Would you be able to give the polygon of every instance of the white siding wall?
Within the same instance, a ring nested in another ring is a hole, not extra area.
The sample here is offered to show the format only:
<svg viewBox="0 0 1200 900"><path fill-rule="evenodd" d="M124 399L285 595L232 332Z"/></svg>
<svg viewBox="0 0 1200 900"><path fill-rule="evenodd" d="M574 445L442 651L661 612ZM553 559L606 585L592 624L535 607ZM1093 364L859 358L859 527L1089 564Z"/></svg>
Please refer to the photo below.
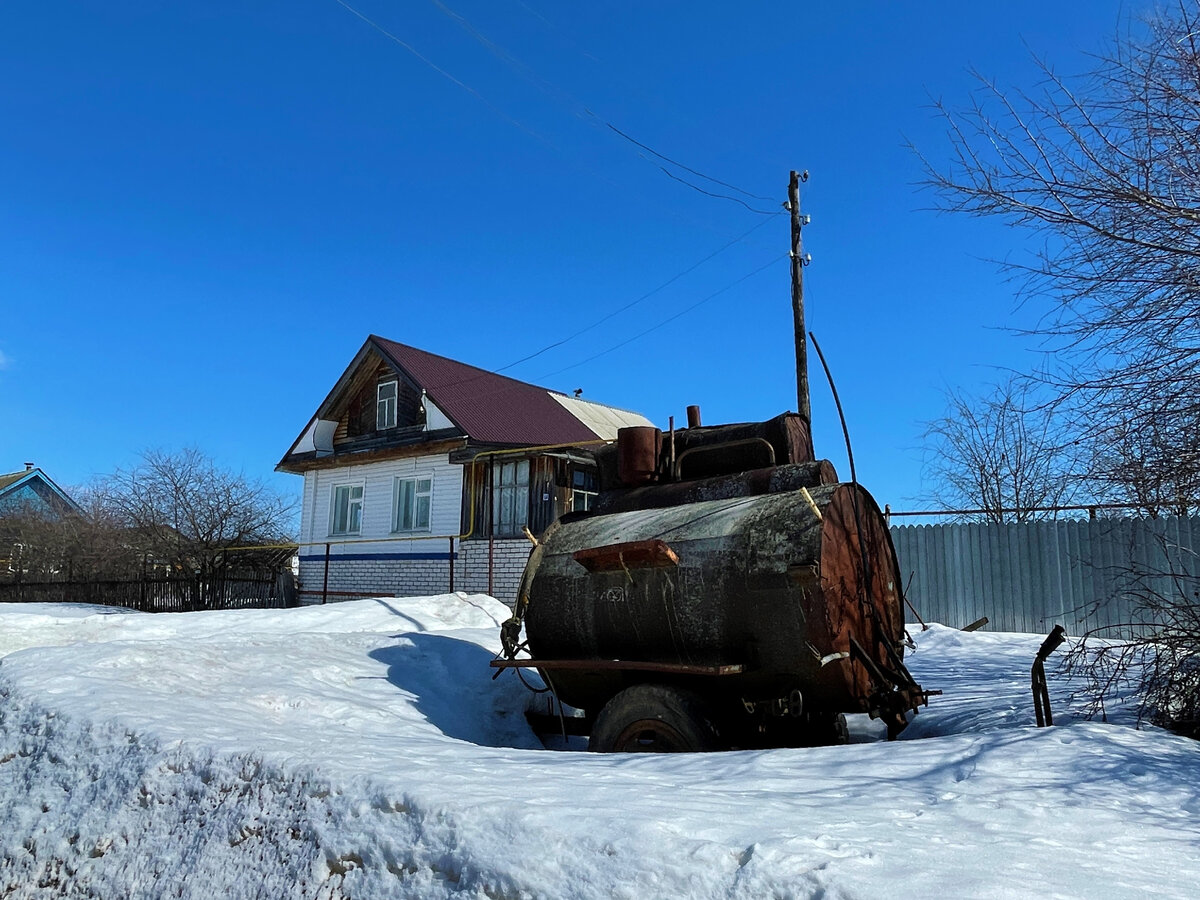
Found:
<svg viewBox="0 0 1200 900"><path fill-rule="evenodd" d="M332 602L359 596L410 596L448 592L451 583L450 538L461 532L461 501L464 467L449 463L447 454L306 472L302 498L301 542L300 557L301 603L320 603L324 595ZM525 538L513 539L454 541L454 589L471 593L488 591L510 605L514 603L521 574L532 547ZM389 540L392 517L393 479L432 477L430 537L408 540ZM360 483L364 487L361 535L330 535L332 490L337 484ZM325 563L325 541L330 543L328 568Z"/></svg>
<svg viewBox="0 0 1200 900"><path fill-rule="evenodd" d="M301 543L332 541L331 553L407 553L449 552L447 537L459 534L460 530L463 466L449 463L447 454L385 461L306 472L303 496ZM391 539L408 536L391 534L394 478L421 478L432 477L431 518L430 538L398 540ZM363 483L362 527L359 535L331 535L331 504L334 485ZM390 539L377 542L337 544L338 541L371 539ZM302 556L324 551L323 547L302 547Z"/></svg>

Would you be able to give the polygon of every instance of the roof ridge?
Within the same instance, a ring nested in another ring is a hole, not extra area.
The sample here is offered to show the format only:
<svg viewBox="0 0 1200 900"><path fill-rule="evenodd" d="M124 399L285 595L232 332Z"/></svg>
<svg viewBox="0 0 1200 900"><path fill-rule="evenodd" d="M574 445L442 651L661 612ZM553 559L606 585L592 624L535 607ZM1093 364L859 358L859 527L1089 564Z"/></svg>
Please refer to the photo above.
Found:
<svg viewBox="0 0 1200 900"><path fill-rule="evenodd" d="M375 341L393 345L450 363L456 366L478 372L481 377L485 376L490 378L501 379L517 384L542 390L553 393L562 393L553 389L506 375L420 348L374 334L369 337ZM453 382L438 386L443 388L465 383L468 379L458 382Z"/></svg>
<svg viewBox="0 0 1200 900"><path fill-rule="evenodd" d="M575 396L569 395L564 392L558 391L551 389L546 389L553 393L573 401L585 403L635 415L644 415L638 411L615 405L598 401L582 396Z"/></svg>

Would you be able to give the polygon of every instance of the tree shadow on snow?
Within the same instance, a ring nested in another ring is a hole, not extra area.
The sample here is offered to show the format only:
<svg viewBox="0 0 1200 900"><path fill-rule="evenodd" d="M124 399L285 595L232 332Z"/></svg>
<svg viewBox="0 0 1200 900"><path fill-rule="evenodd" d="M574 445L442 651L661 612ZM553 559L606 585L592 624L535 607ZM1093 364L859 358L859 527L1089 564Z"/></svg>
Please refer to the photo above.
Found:
<svg viewBox="0 0 1200 900"><path fill-rule="evenodd" d="M539 747L523 715L524 691L514 691L511 679L492 680L493 669L488 666L495 654L472 642L432 633L409 633L395 636L399 644L370 651L370 658L387 666L386 680L411 698L409 702L435 727L450 738L489 747Z"/></svg>

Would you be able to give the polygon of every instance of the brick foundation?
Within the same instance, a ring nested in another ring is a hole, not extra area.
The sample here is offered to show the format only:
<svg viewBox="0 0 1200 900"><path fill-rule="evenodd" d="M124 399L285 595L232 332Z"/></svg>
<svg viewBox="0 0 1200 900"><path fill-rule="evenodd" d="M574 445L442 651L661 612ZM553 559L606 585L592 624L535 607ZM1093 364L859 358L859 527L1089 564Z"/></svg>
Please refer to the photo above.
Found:
<svg viewBox="0 0 1200 900"><path fill-rule="evenodd" d="M386 558L340 559L334 554L329 560L328 577L329 602L374 596L416 596L447 593L450 589L450 561L446 559L390 559ZM470 540L457 544L454 563L454 590L469 593L489 593L489 544L491 544L491 595L513 607L523 569L532 548L527 539ZM313 554L300 559L300 599L302 604L320 604L325 580L325 564L323 555Z"/></svg>

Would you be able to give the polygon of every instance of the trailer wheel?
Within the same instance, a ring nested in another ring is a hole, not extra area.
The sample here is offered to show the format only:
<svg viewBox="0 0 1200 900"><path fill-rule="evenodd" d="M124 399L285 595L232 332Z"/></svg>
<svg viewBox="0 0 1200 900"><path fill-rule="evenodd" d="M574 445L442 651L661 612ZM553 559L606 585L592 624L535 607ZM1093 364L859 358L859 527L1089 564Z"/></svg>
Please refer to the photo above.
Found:
<svg viewBox="0 0 1200 900"><path fill-rule="evenodd" d="M596 752L695 752L721 749L718 731L704 701L694 693L658 684L638 684L622 691L609 700L597 716L589 739L589 750Z"/></svg>
<svg viewBox="0 0 1200 900"><path fill-rule="evenodd" d="M843 714L820 711L807 713L800 719L783 718L777 721L773 734L773 741L776 746L798 747L812 747L849 744L849 732L846 718Z"/></svg>
<svg viewBox="0 0 1200 900"><path fill-rule="evenodd" d="M850 743L848 724L844 714L834 713L813 717L812 728L817 745L842 745Z"/></svg>

